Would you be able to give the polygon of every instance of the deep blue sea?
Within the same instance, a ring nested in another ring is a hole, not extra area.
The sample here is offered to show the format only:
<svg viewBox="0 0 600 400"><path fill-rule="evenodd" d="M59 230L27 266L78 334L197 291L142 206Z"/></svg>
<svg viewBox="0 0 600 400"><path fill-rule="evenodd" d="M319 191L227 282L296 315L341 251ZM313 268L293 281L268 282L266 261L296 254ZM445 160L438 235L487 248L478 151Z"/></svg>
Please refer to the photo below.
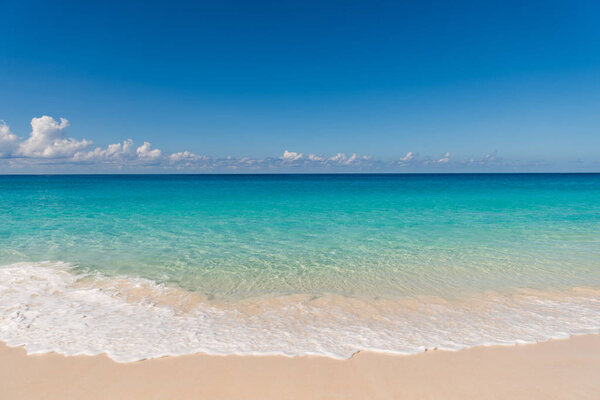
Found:
<svg viewBox="0 0 600 400"><path fill-rule="evenodd" d="M596 331L600 328L600 174L472 174L344 175L120 175L0 176L0 339L12 345L24 345L30 353L54 351L66 354L106 354L119 361L201 352L213 354L319 354L344 359L360 349L409 354L434 347L456 349L478 345L530 342Z"/></svg>

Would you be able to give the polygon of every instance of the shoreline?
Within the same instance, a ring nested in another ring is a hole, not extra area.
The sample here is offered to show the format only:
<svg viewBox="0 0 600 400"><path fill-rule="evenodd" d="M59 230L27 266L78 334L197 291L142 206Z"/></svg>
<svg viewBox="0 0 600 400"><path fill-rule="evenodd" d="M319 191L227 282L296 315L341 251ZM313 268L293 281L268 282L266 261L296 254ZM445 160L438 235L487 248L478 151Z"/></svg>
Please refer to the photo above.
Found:
<svg viewBox="0 0 600 400"><path fill-rule="evenodd" d="M65 356L54 353L27 355L23 347L11 348L0 342L0 392L9 398L30 399L40 398L51 399L105 398L118 399L176 399L199 398L222 399L380 399L403 398L446 399L600 399L600 385L596 379L600 374L600 334L589 334L538 343L506 346L481 346L455 351L436 350L414 355L394 355L362 351L346 361L317 356L225 356L198 354L147 360L129 363L116 363L105 355L91 356Z"/></svg>
<svg viewBox="0 0 600 400"><path fill-rule="evenodd" d="M433 296L386 298L357 297L332 294L313 296L304 294L250 298L231 301L211 301L202 294L175 287L161 285L148 279L124 276L106 277L99 273L90 275L73 273L70 264L59 262L24 262L1 266L0 271L0 315L7 320L0 327L0 339L12 346L23 345L33 354L55 351L67 355L95 355L106 353L114 360L121 362L200 353L211 355L321 355L345 360L358 350L389 352L400 355L418 354L429 348L455 350L483 345L531 343L577 334L600 333L600 289L596 287L574 287L566 289L518 289L509 293L486 291L455 299Z"/></svg>

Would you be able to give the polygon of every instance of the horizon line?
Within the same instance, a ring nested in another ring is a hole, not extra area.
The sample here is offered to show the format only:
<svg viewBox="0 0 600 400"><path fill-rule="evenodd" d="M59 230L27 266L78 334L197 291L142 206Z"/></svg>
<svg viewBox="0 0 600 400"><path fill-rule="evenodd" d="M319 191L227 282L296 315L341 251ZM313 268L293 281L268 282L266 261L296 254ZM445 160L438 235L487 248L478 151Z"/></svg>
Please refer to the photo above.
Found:
<svg viewBox="0 0 600 400"><path fill-rule="evenodd" d="M220 176L257 176L261 175L268 176L281 176L285 175L289 176L308 175L600 175L600 171L567 172L563 171L545 171L535 172L515 171L513 172L270 172L228 173L224 172L214 173L46 173L16 173L14 174L0 173L0 177L9 176Z"/></svg>

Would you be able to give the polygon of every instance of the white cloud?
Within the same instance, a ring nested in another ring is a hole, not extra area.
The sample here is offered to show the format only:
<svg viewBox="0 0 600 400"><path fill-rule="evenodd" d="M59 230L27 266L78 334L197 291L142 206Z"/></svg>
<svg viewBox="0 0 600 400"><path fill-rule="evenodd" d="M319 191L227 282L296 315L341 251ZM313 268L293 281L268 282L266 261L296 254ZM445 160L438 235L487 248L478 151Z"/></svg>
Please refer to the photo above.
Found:
<svg viewBox="0 0 600 400"><path fill-rule="evenodd" d="M466 164L477 166L488 166L496 164L497 164L501 161L497 158L497 152L495 151L491 153L488 153L484 156L478 159L472 158L467 161Z"/></svg>
<svg viewBox="0 0 600 400"><path fill-rule="evenodd" d="M158 149L151 149L151 144L148 142L144 142L143 145L137 148L136 151L137 154L140 159L145 160L151 161L156 160L160 158L162 154L162 151Z"/></svg>
<svg viewBox="0 0 600 400"><path fill-rule="evenodd" d="M286 161L295 161L300 159L304 156L303 155L302 153L292 152L285 150L281 158Z"/></svg>
<svg viewBox="0 0 600 400"><path fill-rule="evenodd" d="M448 152L446 153L445 153L443 157L436 162L439 163L441 164L444 163L448 163L450 160L450 153Z"/></svg>
<svg viewBox="0 0 600 400"><path fill-rule="evenodd" d="M343 153L338 153L331 157L326 160L329 164L348 165L355 165L359 163L364 162L371 160L371 156L360 156L354 152L349 158Z"/></svg>
<svg viewBox="0 0 600 400"><path fill-rule="evenodd" d="M69 121L63 118L57 121L48 115L31 119L31 133L23 140L13 133L5 122L0 120L0 159L5 159L4 164L14 168L29 168L33 170L42 166L46 169L54 165L62 167L62 171L69 171L69 165L79 165L90 171L131 170L162 171L175 170L215 172L224 172L234 170L241 172L276 172L295 171L318 172L367 171L392 172L396 171L467 170L474 168L503 168L509 165L496 157L496 151L479 158L461 159L451 158L449 151L440 157L434 158L429 157L421 158L418 153L407 152L405 156L393 161L383 161L355 153L348 157L345 153L338 153L332 156L320 155L311 152L306 156L302 153L286 150L280 157L269 157L262 159L243 157L212 158L200 155L187 150L169 153L153 147L146 140L137 148L131 139L90 150L91 141L84 139L79 140L66 135L66 130L69 125Z"/></svg>
<svg viewBox="0 0 600 400"><path fill-rule="evenodd" d="M336 163L343 163L346 159L346 155L342 153L337 153L336 155L329 158L326 160Z"/></svg>
<svg viewBox="0 0 600 400"><path fill-rule="evenodd" d="M404 157L400 158L400 161L403 162L409 162L413 160L415 156L414 153L409 151Z"/></svg>
<svg viewBox="0 0 600 400"><path fill-rule="evenodd" d="M109 144L105 150L98 147L92 151L86 152L78 152L74 154L73 159L75 161L121 161L135 158L133 151L133 142L130 138L121 143Z"/></svg>
<svg viewBox="0 0 600 400"><path fill-rule="evenodd" d="M11 132L10 128L4 121L0 120L0 157L8 157L14 152L17 147L18 143L18 139L16 135Z"/></svg>
<svg viewBox="0 0 600 400"><path fill-rule="evenodd" d="M42 158L68 158L92 144L92 142L85 139L79 141L73 138L66 137L65 130L69 125L68 119L60 118L60 123L49 116L43 116L31 119L31 124L32 130L28 139L21 143L16 151L16 155L27 157Z"/></svg>
<svg viewBox="0 0 600 400"><path fill-rule="evenodd" d="M171 163L184 162L192 162L200 160L204 160L208 158L206 157L197 155L191 152L187 151L182 151L184 152L180 152L169 154L168 158Z"/></svg>
<svg viewBox="0 0 600 400"><path fill-rule="evenodd" d="M349 165L353 163L358 160L358 155L355 153L346 160L344 162L345 165Z"/></svg>
<svg viewBox="0 0 600 400"><path fill-rule="evenodd" d="M244 157L237 162L240 164L244 164L249 166L255 164L260 161L246 157ZM209 159L207 158L205 157L205 159Z"/></svg>

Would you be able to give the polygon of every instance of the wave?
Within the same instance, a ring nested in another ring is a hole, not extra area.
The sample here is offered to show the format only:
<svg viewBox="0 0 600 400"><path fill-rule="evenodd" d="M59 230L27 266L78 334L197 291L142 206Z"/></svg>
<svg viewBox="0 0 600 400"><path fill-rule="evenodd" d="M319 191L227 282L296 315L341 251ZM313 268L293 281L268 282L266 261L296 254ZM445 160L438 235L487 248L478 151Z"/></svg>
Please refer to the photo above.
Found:
<svg viewBox="0 0 600 400"><path fill-rule="evenodd" d="M0 266L0 339L10 346L24 346L29 354L54 352L66 355L95 355L104 353L117 362L128 362L151 358L198 353L226 355L318 355L344 359L361 350L406 354L412 354L435 348L453 350L482 345L500 345L529 343L587 333L600 333L600 290L595 288L574 288L562 290L522 290L510 293L489 292L454 300L432 297L389 299L354 298L335 295L311 296L307 295L268 297L231 301L213 301L199 294L144 279L131 277L107 277L97 273L77 273L70 264L59 262L29 262Z"/></svg>

